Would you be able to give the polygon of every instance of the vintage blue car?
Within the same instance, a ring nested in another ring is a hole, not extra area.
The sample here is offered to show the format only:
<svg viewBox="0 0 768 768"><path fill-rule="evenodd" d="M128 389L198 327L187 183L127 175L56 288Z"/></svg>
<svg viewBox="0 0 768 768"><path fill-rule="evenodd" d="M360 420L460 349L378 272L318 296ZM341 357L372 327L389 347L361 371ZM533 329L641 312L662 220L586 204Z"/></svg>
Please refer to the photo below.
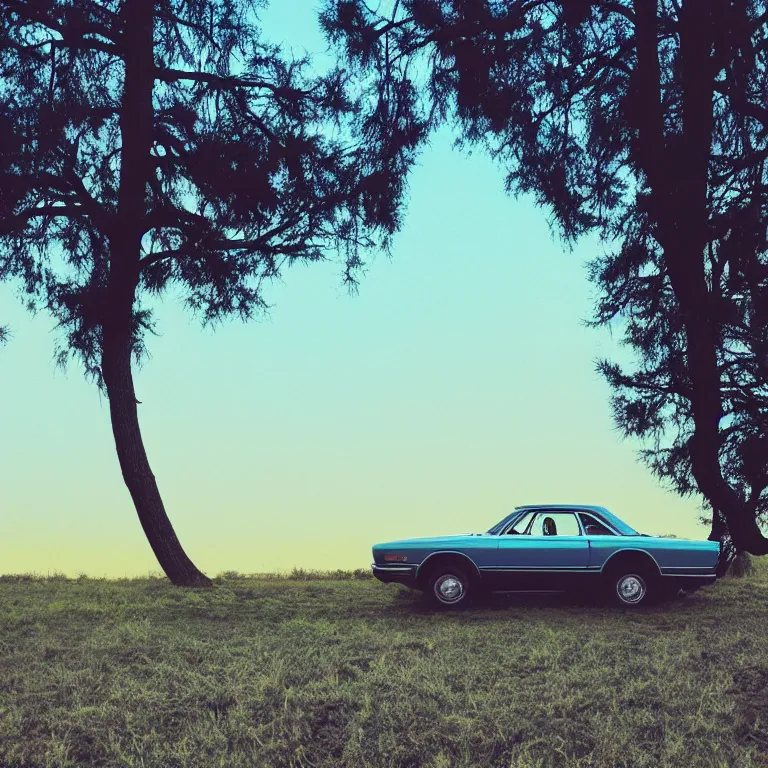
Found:
<svg viewBox="0 0 768 768"><path fill-rule="evenodd" d="M424 591L439 608L454 609L465 607L477 593L484 591L555 590L577 591L583 594L603 594L621 606L636 607L668 594L692 590L714 582L721 553L720 543L657 537L639 533L603 507L559 504L520 506L485 533L400 540L374 545L372 572L379 581L400 583Z"/></svg>

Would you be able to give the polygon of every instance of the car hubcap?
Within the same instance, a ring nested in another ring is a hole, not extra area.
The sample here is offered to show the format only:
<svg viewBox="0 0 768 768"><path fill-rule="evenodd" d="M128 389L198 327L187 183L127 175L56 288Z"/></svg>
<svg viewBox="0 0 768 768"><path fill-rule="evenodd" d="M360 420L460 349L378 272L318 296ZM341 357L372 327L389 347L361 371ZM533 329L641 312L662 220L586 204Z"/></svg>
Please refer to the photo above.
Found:
<svg viewBox="0 0 768 768"><path fill-rule="evenodd" d="M440 601L446 603L455 603L463 597L464 593L464 586L459 578L453 575L447 574L438 579L435 585L435 593Z"/></svg>
<svg viewBox="0 0 768 768"><path fill-rule="evenodd" d="M633 574L624 576L617 582L617 592L619 597L623 602L632 604L637 603L642 600L646 592L646 587L644 581L638 576Z"/></svg>

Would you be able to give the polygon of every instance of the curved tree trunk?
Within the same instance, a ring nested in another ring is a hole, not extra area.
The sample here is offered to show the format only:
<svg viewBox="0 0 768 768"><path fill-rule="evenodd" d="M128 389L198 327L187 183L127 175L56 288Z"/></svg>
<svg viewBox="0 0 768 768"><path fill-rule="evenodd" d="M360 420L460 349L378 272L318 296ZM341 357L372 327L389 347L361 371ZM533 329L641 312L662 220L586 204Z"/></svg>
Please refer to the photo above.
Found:
<svg viewBox="0 0 768 768"><path fill-rule="evenodd" d="M192 562L183 550L167 515L145 451L139 425L131 366L133 347L133 306L140 273L141 238L147 229L147 187L153 172L151 154L154 120L153 93L155 75L153 40L155 0L127 0L121 12L124 17L125 74L120 119L122 145L117 213L110 239L110 267L102 326L102 376L109 400L111 420L120 467L144 531L161 567L172 583L181 586L206 586L212 583Z"/></svg>
<svg viewBox="0 0 768 768"><path fill-rule="evenodd" d="M102 357L102 372L109 402L111 420L117 453L124 480L133 500L142 528L161 567L172 583L178 586L208 586L212 583L194 564L186 554L179 541L165 510L155 477L151 470L141 434L131 368L131 344L130 323L120 325L113 320L105 324Z"/></svg>

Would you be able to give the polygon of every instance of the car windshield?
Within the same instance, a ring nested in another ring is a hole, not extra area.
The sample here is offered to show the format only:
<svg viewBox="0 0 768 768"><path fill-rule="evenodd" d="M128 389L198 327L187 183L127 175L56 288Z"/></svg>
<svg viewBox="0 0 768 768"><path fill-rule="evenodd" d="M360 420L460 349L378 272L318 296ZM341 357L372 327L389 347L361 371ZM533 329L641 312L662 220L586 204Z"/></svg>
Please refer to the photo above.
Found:
<svg viewBox="0 0 768 768"><path fill-rule="evenodd" d="M487 531L486 533L492 535L499 534L502 529L514 518L524 513L518 509L512 513L504 518Z"/></svg>

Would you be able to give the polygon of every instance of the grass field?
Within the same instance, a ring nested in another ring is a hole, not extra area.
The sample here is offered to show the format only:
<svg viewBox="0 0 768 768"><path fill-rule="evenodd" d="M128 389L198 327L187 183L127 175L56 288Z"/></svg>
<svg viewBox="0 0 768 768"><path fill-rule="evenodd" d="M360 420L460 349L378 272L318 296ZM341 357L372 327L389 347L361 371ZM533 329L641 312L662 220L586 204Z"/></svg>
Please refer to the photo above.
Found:
<svg viewBox="0 0 768 768"><path fill-rule="evenodd" d="M186 766L406 767L495 766L671 766L768 766L768 563L761 564L749 579L728 579L688 597L632 613L550 597L496 596L466 614L446 615L427 609L418 593L351 574L335 574L334 580L297 572L296 578L218 578L213 589L192 591L174 588L160 577L121 581L0 576L0 766L142 766L146 768Z"/></svg>

